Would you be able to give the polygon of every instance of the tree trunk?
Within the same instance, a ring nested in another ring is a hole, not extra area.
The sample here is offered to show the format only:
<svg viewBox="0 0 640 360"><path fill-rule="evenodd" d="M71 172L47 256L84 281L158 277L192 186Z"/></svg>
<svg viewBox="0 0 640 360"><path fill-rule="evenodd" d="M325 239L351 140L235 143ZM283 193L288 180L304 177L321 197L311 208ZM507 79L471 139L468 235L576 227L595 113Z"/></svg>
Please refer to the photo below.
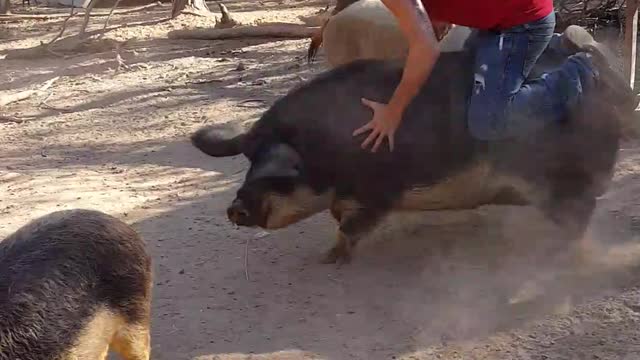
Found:
<svg viewBox="0 0 640 360"><path fill-rule="evenodd" d="M211 12L206 3L205 0L173 0L172 13L172 18L175 18L180 12L184 10L188 7L190 11L197 13L207 14Z"/></svg>
<svg viewBox="0 0 640 360"><path fill-rule="evenodd" d="M0 0L0 14L9 14L10 12L10 0Z"/></svg>

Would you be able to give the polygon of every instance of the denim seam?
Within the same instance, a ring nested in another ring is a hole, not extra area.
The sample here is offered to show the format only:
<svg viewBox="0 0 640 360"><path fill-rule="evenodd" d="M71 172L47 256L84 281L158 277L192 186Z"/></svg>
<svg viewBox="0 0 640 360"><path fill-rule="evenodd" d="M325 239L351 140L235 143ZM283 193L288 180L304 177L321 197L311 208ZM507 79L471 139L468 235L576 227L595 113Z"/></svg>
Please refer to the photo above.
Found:
<svg viewBox="0 0 640 360"><path fill-rule="evenodd" d="M503 67L501 77L499 84L498 93L504 98L508 94L504 94L506 81L505 80L508 70L512 64L513 58L514 42L514 38L513 34L506 33L502 33L503 39L503 50L506 49L507 53ZM493 113L491 120L491 129L495 130L494 126L496 121L496 117L501 118L506 116L506 111L509 106L505 106L500 110L500 114ZM511 98L509 98L508 102L511 102Z"/></svg>

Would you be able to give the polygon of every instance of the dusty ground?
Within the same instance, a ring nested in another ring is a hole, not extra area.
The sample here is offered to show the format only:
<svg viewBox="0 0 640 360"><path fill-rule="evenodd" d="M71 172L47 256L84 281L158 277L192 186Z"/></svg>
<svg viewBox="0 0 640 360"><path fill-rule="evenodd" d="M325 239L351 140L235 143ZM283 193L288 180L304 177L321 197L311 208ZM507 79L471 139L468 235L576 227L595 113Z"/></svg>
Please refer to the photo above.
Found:
<svg viewBox="0 0 640 360"><path fill-rule="evenodd" d="M212 159L198 152L189 144L187 136L202 125L217 122L243 123L254 119L280 95L323 69L323 64L306 65L303 60L307 40L176 41L167 40L166 31L185 27L212 26L212 20L188 16L166 21L169 9L163 6L143 14L115 16L106 39L130 40L121 55L130 68L116 72L115 53L110 50L59 57L0 61L0 91L11 92L35 88L52 77L61 77L48 91L0 109L0 115L9 115L25 121L0 123L0 236L6 235L33 218L55 210L81 207L101 210L126 220L142 233L154 256L153 359L555 359L640 359L640 291L638 277L640 219L640 147L626 143L616 172L616 182L601 200L590 231L587 264L549 285L540 300L499 307L501 291L524 283L533 271L551 270L546 264L532 263L532 254L549 235L539 215L531 209L484 208L474 212L402 215L393 216L360 248L353 264L341 268L316 262L334 239L333 224L325 214L278 232L236 229L227 222L224 211L248 166L244 158ZM298 15L311 15L325 4L287 0L278 2L227 1L228 7L241 22L272 21L299 22ZM0 24L0 57L6 50L31 47L54 37L63 19ZM249 241L248 281L245 277L245 246ZM92 18L92 29L101 28L104 18ZM69 31L76 31L80 18L69 22Z"/></svg>

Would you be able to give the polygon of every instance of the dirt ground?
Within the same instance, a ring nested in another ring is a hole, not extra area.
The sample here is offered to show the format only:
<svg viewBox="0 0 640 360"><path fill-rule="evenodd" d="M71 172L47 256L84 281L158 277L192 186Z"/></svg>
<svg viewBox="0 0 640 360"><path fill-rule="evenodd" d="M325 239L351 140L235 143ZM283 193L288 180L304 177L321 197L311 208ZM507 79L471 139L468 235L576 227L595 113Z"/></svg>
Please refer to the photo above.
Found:
<svg viewBox="0 0 640 360"><path fill-rule="evenodd" d="M146 239L154 259L152 359L640 359L640 245L640 144L625 142L610 191L601 198L584 247L585 259L580 267L567 269L560 278L548 281L539 298L504 306L500 293L527 285L533 274L550 274L554 269L533 260L535 251L553 235L534 209L485 207L474 211L392 215L359 249L352 264L340 267L317 263L334 239L334 224L325 213L286 229L269 233L255 229L236 229L226 220L225 209L243 178L248 162L242 157L213 159L192 148L187 137L204 124L228 122L244 124L256 119L280 95L324 69L323 59L309 66L304 62L307 40L262 39L213 41L168 40L167 30L213 26L213 19L184 15L170 21L168 5L145 12L114 16L105 39L127 42L120 54L129 68L118 71L114 50L83 52L64 58L53 55L31 59L2 59L7 50L31 47L54 38L64 19L0 24L0 91L9 93L36 88L49 79L60 77L48 90L0 109L0 114L20 121L0 121L0 238L31 219L59 209L88 208L104 211L131 223ZM301 22L299 15L311 15L324 6L324 2L232 0L225 2L236 19L246 24L262 21ZM15 11L61 12L65 9L24 8L15 3ZM101 29L104 17L92 18L90 30ZM81 18L71 19L67 31L77 31Z"/></svg>

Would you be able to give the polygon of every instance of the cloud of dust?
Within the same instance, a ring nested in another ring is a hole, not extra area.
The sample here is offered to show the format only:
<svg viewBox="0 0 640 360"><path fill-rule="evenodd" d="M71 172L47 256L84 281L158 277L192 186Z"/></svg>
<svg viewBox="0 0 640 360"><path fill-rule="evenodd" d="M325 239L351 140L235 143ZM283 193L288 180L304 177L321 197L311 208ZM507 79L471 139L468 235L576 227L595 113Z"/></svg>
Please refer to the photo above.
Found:
<svg viewBox="0 0 640 360"><path fill-rule="evenodd" d="M547 256L544 249L553 242L564 241L558 238L557 230L534 208L487 207L479 210L480 216L438 226L431 225L409 234L429 248L427 258L408 265L413 260L403 259L404 266L415 267L416 276L410 281L414 284L393 292L398 301L393 310L395 315L409 327L417 329L411 336L413 347L417 349L492 336L499 332L516 329L535 319L551 314L565 314L578 304L608 293L618 291L633 279L633 271L640 266L640 243L635 242L632 234L619 234L620 221L614 220L606 209L598 211L583 239L572 253L567 250L566 259L575 259L569 264L559 265L554 258Z"/></svg>
<svg viewBox="0 0 640 360"><path fill-rule="evenodd" d="M558 231L538 210L531 208L487 207L477 211L482 214L480 221L450 223L434 227L434 233L419 231L406 235L415 238L416 247L428 247L429 258L423 262L401 259L405 266L414 267L416 274L410 281L415 286L407 286L392 295L398 299L393 311L404 323L418 329L411 337L416 348L488 336L503 330L513 329L541 316L556 313L566 313L580 303L620 289L630 282L640 266L640 243L632 232L620 231L628 226L629 216L615 219L610 210L617 204L607 204L598 208L582 240L571 244L565 239L559 238ZM620 34L618 29L599 28L595 35L597 40L606 44L615 50L619 50ZM568 243L567 253L555 253L551 256L544 250L559 243ZM557 264L557 258L564 258L565 264ZM609 193L617 186L610 184ZM615 191L630 192L628 188ZM630 198L626 195L620 201Z"/></svg>

